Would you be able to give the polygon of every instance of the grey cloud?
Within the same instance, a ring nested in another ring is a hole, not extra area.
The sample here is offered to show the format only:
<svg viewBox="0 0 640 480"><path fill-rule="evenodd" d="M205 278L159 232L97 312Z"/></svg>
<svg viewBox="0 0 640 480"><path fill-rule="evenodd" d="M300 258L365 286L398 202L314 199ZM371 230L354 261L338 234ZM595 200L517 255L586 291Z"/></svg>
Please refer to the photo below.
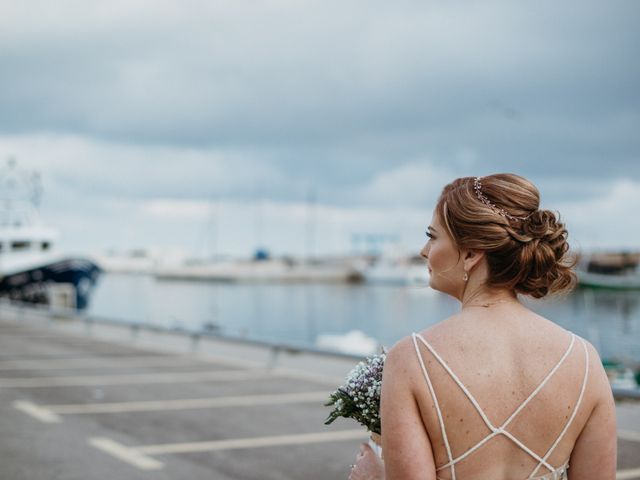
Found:
<svg viewBox="0 0 640 480"><path fill-rule="evenodd" d="M25 2L9 2L0 21L0 133L27 135L41 133L79 136L102 147L79 154L78 161L63 170L52 167L50 180L59 188L70 187L95 195L123 195L146 198L260 198L300 201L313 193L321 202L338 205L398 203L420 205L430 198L421 194L419 181L392 199L385 198L382 179L421 163L458 176L514 171L550 187L549 200L590 195L617 177L640 178L640 68L637 61L639 3L633 1L557 2L385 2L190 2L43 2L37 16ZM561 188L575 181L585 189Z"/></svg>
<svg viewBox="0 0 640 480"><path fill-rule="evenodd" d="M168 3L159 13L130 10L118 7L104 21L89 8L74 10L77 5L66 4L70 20L60 14L52 23L40 22L20 34L20 24L29 24L25 12L7 20L18 23L1 37L7 46L0 53L6 72L0 81L2 112L0 124L7 131L50 130L75 132L126 142L193 145L229 144L234 145L347 145L360 135L387 135L396 131L428 131L454 127L462 120L482 114L488 104L508 105L500 110L565 119L573 114L600 115L621 109L638 110L638 67L629 62L638 39L633 19L640 9L631 2L609 2L584 8L584 4L540 2L526 8L506 2L437 4L420 2L402 2L393 5L361 3L252 4L253 16L236 2L209 9L199 2Z"/></svg>

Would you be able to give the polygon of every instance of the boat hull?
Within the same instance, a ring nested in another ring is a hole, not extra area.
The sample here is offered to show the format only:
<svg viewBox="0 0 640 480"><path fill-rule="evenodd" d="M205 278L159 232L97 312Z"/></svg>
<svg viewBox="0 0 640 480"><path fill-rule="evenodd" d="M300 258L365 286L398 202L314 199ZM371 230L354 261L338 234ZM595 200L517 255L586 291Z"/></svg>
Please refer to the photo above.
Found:
<svg viewBox="0 0 640 480"><path fill-rule="evenodd" d="M65 259L22 271L5 275L0 280L0 297L14 301L48 305L52 303L52 296L56 287L65 285L72 287L72 305L67 305L72 308L83 310L88 306L91 293L102 270L92 262L81 258L67 258Z"/></svg>
<svg viewBox="0 0 640 480"><path fill-rule="evenodd" d="M362 281L362 277L359 272L347 265L318 265L288 264L284 262L266 260L268 261L244 262L194 265L171 268L158 269L155 273L156 278L164 280L201 280L221 282L290 282L294 283L307 282L352 283L358 283Z"/></svg>
<svg viewBox="0 0 640 480"><path fill-rule="evenodd" d="M636 274L632 275L619 275L598 273L590 272L578 271L578 281L580 285L598 288L615 289L640 289L640 275Z"/></svg>

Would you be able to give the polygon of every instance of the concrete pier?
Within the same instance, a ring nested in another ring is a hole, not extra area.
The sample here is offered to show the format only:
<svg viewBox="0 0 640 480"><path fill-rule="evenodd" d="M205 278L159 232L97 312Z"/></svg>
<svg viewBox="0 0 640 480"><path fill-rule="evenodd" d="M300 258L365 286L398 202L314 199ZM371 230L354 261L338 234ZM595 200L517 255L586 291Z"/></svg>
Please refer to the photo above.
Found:
<svg viewBox="0 0 640 480"><path fill-rule="evenodd" d="M0 313L0 480L180 479L201 480L317 480L346 479L360 443L366 439L366 433L357 423L340 419L330 426L323 425L329 410L323 404L331 390L340 384L356 360L301 352L276 352L264 347L150 331L57 318L3 307ZM619 402L619 479L640 479L640 402Z"/></svg>

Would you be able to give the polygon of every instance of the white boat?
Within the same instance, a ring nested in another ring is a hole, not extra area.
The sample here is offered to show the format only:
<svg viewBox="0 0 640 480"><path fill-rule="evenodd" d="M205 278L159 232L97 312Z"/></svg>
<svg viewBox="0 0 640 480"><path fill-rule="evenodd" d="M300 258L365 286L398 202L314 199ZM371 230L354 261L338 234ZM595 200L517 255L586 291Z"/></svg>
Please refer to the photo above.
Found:
<svg viewBox="0 0 640 480"><path fill-rule="evenodd" d="M408 285L425 286L429 284L429 274L425 260L418 256L408 257L373 257L361 260L359 270L367 283L397 285Z"/></svg>
<svg viewBox="0 0 640 480"><path fill-rule="evenodd" d="M125 252L110 252L91 253L90 258L99 266L102 271L109 273L145 275L154 274L162 259L151 254L145 250L132 250Z"/></svg>
<svg viewBox="0 0 640 480"><path fill-rule="evenodd" d="M225 282L312 282L347 283L360 282L362 278L358 271L348 264L340 262L313 262L297 261L290 259L257 259L253 260L232 260L212 262L200 262L173 267L158 267L155 274L158 279L187 280L199 280Z"/></svg>
<svg viewBox="0 0 640 480"><path fill-rule="evenodd" d="M579 283L584 286L617 289L640 289L640 253L634 252L601 252L581 256L576 268Z"/></svg>
<svg viewBox="0 0 640 480"><path fill-rule="evenodd" d="M77 309L82 309L87 306L91 291L98 278L100 270L94 263L84 258L64 255L57 252L55 246L58 235L56 231L44 225L40 219L37 208L40 192L40 182L39 175L18 169L14 160L9 160L4 168L0 170L0 297L13 301L60 306Z"/></svg>

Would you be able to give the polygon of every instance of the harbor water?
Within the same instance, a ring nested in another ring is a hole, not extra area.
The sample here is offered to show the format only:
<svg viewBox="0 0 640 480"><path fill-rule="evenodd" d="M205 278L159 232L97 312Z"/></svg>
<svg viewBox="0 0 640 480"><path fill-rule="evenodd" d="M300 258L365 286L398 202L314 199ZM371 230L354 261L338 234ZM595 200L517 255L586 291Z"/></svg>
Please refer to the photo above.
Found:
<svg viewBox="0 0 640 480"><path fill-rule="evenodd" d="M425 286L318 283L229 283L216 282L160 280L151 275L140 275L108 273L101 278L93 297L89 311L91 315L129 323L141 322L173 329L203 330L221 335L318 348L349 350L360 354L358 342L375 342L388 347L404 336L438 322L459 310L459 301ZM565 298L535 300L523 296L522 301L534 311L591 341L604 359L615 359L631 366L640 364L640 292L578 288ZM351 345L339 341L352 338Z"/></svg>

